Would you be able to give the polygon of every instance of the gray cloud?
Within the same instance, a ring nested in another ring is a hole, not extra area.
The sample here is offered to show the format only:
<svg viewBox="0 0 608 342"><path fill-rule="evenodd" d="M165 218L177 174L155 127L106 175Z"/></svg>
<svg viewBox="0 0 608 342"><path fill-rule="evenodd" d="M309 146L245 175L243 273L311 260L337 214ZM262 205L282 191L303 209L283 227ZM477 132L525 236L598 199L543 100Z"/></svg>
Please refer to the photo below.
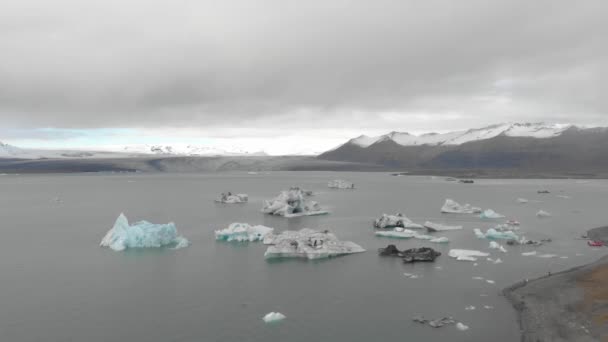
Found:
<svg viewBox="0 0 608 342"><path fill-rule="evenodd" d="M0 5L0 113L3 124L18 127L156 127L160 126L287 127L295 124L310 129L331 127L374 130L391 129L414 130L463 128L504 121L566 121L607 124L608 99L600 94L608 74L608 49L605 39L608 29L605 17L608 7L604 1L463 1L304 1L288 0L232 1L177 1L111 0L94 2L71 0L4 0Z"/></svg>

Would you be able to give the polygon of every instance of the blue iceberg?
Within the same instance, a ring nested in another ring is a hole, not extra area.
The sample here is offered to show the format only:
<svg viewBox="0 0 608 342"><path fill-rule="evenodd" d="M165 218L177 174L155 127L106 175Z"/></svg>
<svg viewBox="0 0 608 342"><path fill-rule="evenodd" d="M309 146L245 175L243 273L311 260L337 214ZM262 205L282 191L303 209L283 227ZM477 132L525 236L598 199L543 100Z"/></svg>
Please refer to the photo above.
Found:
<svg viewBox="0 0 608 342"><path fill-rule="evenodd" d="M187 247L189 242L186 238L179 236L175 224L171 222L167 224L155 224L145 221L140 221L130 225L125 215L121 213L114 225L107 233L100 243L101 247L108 247L116 251L122 251L128 248L169 247L173 247L176 249Z"/></svg>

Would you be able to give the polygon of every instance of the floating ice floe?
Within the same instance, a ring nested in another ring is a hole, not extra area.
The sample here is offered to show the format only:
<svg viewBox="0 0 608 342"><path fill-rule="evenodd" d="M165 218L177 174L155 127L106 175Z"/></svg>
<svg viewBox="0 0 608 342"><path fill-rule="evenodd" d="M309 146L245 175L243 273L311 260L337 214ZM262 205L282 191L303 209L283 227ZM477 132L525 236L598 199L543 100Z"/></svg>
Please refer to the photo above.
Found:
<svg viewBox="0 0 608 342"><path fill-rule="evenodd" d="M516 201L517 203L524 204L529 202L529 200L524 198L517 198Z"/></svg>
<svg viewBox="0 0 608 342"><path fill-rule="evenodd" d="M411 279L417 279L422 276L420 276L415 274L409 273L403 273L404 276Z"/></svg>
<svg viewBox="0 0 608 342"><path fill-rule="evenodd" d="M450 257L455 258L460 261L477 261L476 257L488 257L489 253L473 250L455 249L451 249L448 254Z"/></svg>
<svg viewBox="0 0 608 342"><path fill-rule="evenodd" d="M537 252L536 251L533 251L529 252L524 252L523 251L522 256L533 256L537 254Z"/></svg>
<svg viewBox="0 0 608 342"><path fill-rule="evenodd" d="M263 321L266 323L272 323L281 321L285 319L287 317L286 316L279 312L270 312L263 317Z"/></svg>
<svg viewBox="0 0 608 342"><path fill-rule="evenodd" d="M267 234L264 238L264 244L270 245L267 249L264 255L267 258L301 258L314 259L327 258L336 256L363 252L366 251L362 247L355 243L350 241L341 241L333 234L326 231L322 232L311 229L305 228L298 231L285 231L277 235L273 234Z"/></svg>
<svg viewBox="0 0 608 342"><path fill-rule="evenodd" d="M555 254L542 254L537 256L540 258L553 258L558 256Z"/></svg>
<svg viewBox="0 0 608 342"><path fill-rule="evenodd" d="M486 282L490 284L495 284L495 281L487 279L486 278Z"/></svg>
<svg viewBox="0 0 608 342"><path fill-rule="evenodd" d="M496 212L495 211L491 209L487 209L481 213L479 217L483 219L493 219L504 218L505 216Z"/></svg>
<svg viewBox="0 0 608 342"><path fill-rule="evenodd" d="M456 325L456 328L461 331L465 331L469 329L470 328L466 325L460 322L459 321Z"/></svg>
<svg viewBox="0 0 608 342"><path fill-rule="evenodd" d="M422 229L423 226L415 223L401 213L397 213L396 215L390 215L384 214L379 218L374 221L374 228L382 229L387 228L393 228L398 227L410 229Z"/></svg>
<svg viewBox="0 0 608 342"><path fill-rule="evenodd" d="M424 227L429 231L432 232L445 231L456 230L460 230L464 227L460 226L452 226L444 225L427 221L424 223Z"/></svg>
<svg viewBox="0 0 608 342"><path fill-rule="evenodd" d="M550 213L543 210L539 210L536 214L537 217L541 218L546 217L550 217L551 215Z"/></svg>
<svg viewBox="0 0 608 342"><path fill-rule="evenodd" d="M469 306L465 307L465 310L468 311L472 311L476 309L476 307L471 305L472 306Z"/></svg>
<svg viewBox="0 0 608 342"><path fill-rule="evenodd" d="M130 225L125 215L121 213L115 222L114 226L106 233L99 246L108 247L116 251L121 251L128 248L167 247L181 248L186 247L190 244L187 239L178 235L177 229L174 223L162 224L155 224L145 221L140 221Z"/></svg>
<svg viewBox="0 0 608 342"><path fill-rule="evenodd" d="M354 189L355 187L354 183L341 179L337 179L328 182L328 188L341 189Z"/></svg>
<svg viewBox="0 0 608 342"><path fill-rule="evenodd" d="M486 260L493 263L494 264L499 264L504 262L499 258L496 259L488 258Z"/></svg>
<svg viewBox="0 0 608 342"><path fill-rule="evenodd" d="M478 238L493 239L515 240L519 240L519 238L514 232L510 231L498 231L492 228L488 229L485 234L479 229L475 228L474 233Z"/></svg>
<svg viewBox="0 0 608 342"><path fill-rule="evenodd" d="M556 197L563 199L569 199L572 197L565 195L557 195Z"/></svg>
<svg viewBox="0 0 608 342"><path fill-rule="evenodd" d="M317 202L305 199L304 197L308 196L305 191L297 187L293 187L286 191L283 191L275 198L269 201L265 201L265 204L262 210L263 213L290 218L294 217L322 215L328 214L330 212L322 210L320 206Z"/></svg>
<svg viewBox="0 0 608 342"><path fill-rule="evenodd" d="M507 250L501 245L494 241L490 241L489 249L497 249L504 253L507 253Z"/></svg>
<svg viewBox="0 0 608 342"><path fill-rule="evenodd" d="M244 203L248 202L248 195L246 194L233 194L229 192L227 193L222 193L214 202L230 204Z"/></svg>
<svg viewBox="0 0 608 342"><path fill-rule="evenodd" d="M395 228L394 230L384 231L376 231L375 234L376 236L405 239L414 238L422 240L427 240L434 243L449 243L449 239L445 237L435 237L428 235L420 234L414 231L406 229L400 228Z"/></svg>
<svg viewBox="0 0 608 342"><path fill-rule="evenodd" d="M215 231L216 240L235 241L259 241L263 240L266 235L273 232L273 228L268 227L260 225L252 226L246 223L232 223L229 227L224 229Z"/></svg>
<svg viewBox="0 0 608 342"><path fill-rule="evenodd" d="M455 201L451 199L446 199L446 200L441 210L442 213L465 214L469 214L480 213L482 212L481 208L471 206L470 204L461 205Z"/></svg>
<svg viewBox="0 0 608 342"><path fill-rule="evenodd" d="M489 310L495 308L493 306L485 305L484 304L484 309L488 309Z"/></svg>
<svg viewBox="0 0 608 342"><path fill-rule="evenodd" d="M483 277L475 276L476 277L472 277L472 279L477 280L484 280L484 278Z"/></svg>

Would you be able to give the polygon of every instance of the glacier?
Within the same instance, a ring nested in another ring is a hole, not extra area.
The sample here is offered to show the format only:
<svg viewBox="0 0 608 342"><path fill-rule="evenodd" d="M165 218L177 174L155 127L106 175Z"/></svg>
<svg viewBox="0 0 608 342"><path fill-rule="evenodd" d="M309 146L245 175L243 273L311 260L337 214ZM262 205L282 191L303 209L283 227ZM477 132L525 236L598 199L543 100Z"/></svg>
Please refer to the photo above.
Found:
<svg viewBox="0 0 608 342"><path fill-rule="evenodd" d="M126 216L122 212L115 222L114 226L110 229L101 241L100 246L104 247L108 247L116 251L122 251L128 248L168 247L181 248L186 247L190 244L186 238L179 236L175 224L171 222L167 224L155 224L145 221L140 221L130 225Z"/></svg>
<svg viewBox="0 0 608 342"><path fill-rule="evenodd" d="M298 187L293 187L286 191L283 191L275 198L269 201L265 201L262 211L264 213L289 218L303 216L309 216L324 215L329 213L328 211L324 211L316 201L308 200L303 197L310 195Z"/></svg>
<svg viewBox="0 0 608 342"><path fill-rule="evenodd" d="M495 211L491 209L487 209L481 213L479 217L483 219L493 219L504 218L505 216L496 212Z"/></svg>
<svg viewBox="0 0 608 342"><path fill-rule="evenodd" d="M424 223L424 227L429 231L432 232L445 231L456 230L460 230L464 227L460 226L452 226L444 225L427 221Z"/></svg>
<svg viewBox="0 0 608 342"><path fill-rule="evenodd" d="M237 242L248 241L252 242L255 241L262 241L266 235L271 234L275 229L261 225L252 226L246 223L232 223L229 227L224 229L215 231L216 240L222 240L230 242L233 241L239 241Z"/></svg>
<svg viewBox="0 0 608 342"><path fill-rule="evenodd" d="M461 214L470 214L481 213L482 209L478 207L474 207L469 204L461 205L457 202L451 199L446 199L444 204L441 210L442 213Z"/></svg>
<svg viewBox="0 0 608 342"><path fill-rule="evenodd" d="M341 241L333 234L328 231L319 231L307 228L304 228L298 231L284 231L277 235L273 234L269 234L264 237L264 244L269 245L264 255L266 259L275 258L295 258L318 259L327 258L342 255L365 252L365 249L353 242L349 241Z"/></svg>
<svg viewBox="0 0 608 342"><path fill-rule="evenodd" d="M379 229L399 227L409 229L422 229L423 227L422 225L414 223L414 222L402 214L398 212L396 215L392 215L382 214L382 216L374 221L374 228L379 228Z"/></svg>
<svg viewBox="0 0 608 342"><path fill-rule="evenodd" d="M341 179L337 179L328 182L328 188L341 189L354 189L355 187L354 183Z"/></svg>
<svg viewBox="0 0 608 342"><path fill-rule="evenodd" d="M248 195L246 194L233 194L230 192L226 193L223 193L214 201L220 203L233 204L240 203L244 203L248 202Z"/></svg>

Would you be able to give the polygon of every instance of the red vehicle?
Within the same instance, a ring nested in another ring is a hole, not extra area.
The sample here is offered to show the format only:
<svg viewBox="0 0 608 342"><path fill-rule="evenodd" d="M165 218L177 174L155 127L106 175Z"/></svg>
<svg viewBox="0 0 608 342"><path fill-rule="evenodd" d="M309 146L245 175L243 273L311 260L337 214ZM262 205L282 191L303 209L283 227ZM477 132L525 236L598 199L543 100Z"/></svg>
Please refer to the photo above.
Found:
<svg viewBox="0 0 608 342"><path fill-rule="evenodd" d="M605 244L601 241L594 240L590 240L589 242L588 240L588 245L594 247L600 247L604 245Z"/></svg>

